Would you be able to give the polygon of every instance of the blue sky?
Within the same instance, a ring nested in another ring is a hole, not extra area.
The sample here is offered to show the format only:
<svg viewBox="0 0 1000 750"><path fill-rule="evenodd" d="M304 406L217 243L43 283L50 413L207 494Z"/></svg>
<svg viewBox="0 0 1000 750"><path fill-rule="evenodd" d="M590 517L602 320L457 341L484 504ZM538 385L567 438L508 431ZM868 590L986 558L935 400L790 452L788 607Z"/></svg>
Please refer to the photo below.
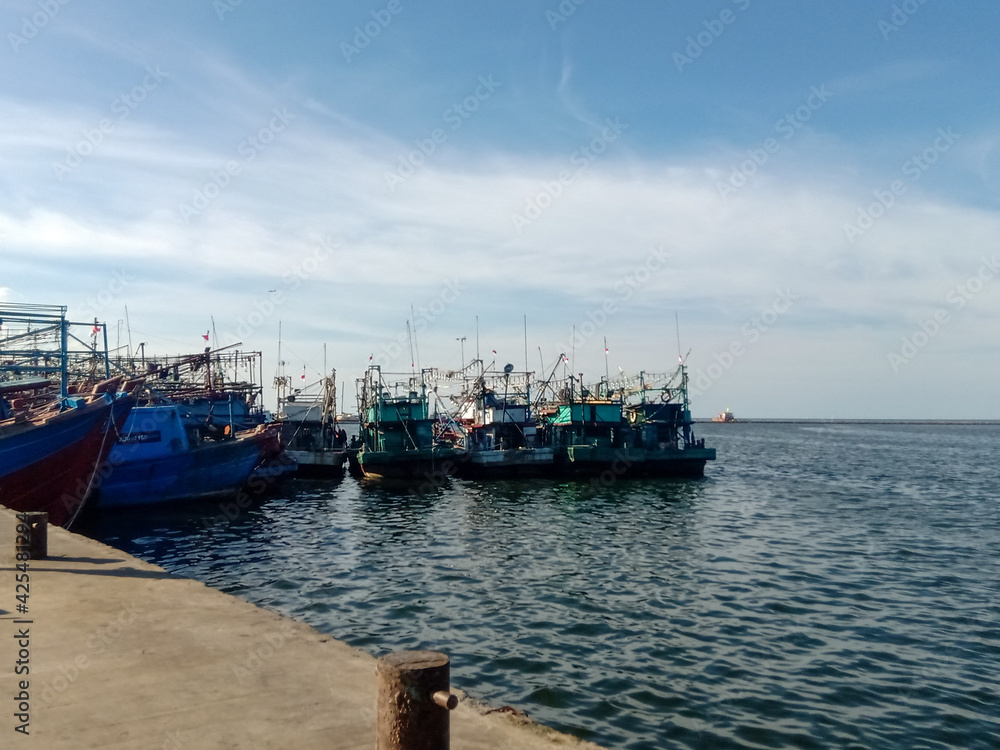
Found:
<svg viewBox="0 0 1000 750"><path fill-rule="evenodd" d="M268 378L275 369L279 319L289 372L320 372L323 344L342 381L359 376L372 355L390 370L409 370L409 352L395 353L413 306L422 366L455 367L474 350L478 315L481 351L523 367L522 315L528 318L530 368L550 367L564 348L589 380L610 369L663 371L677 362L676 313L696 388L694 411L705 416L729 406L740 416L1000 418L997 395L1000 225L1000 101L997 97L999 7L984 0L955 7L939 1L814 3L750 0L681 3L511 2L481 7L467 3L188 1L160 3L7 0L0 11L0 300L67 304L75 317L107 320L115 344L127 305L133 345L169 354L196 349L214 320L219 345L236 340L265 352Z"/></svg>

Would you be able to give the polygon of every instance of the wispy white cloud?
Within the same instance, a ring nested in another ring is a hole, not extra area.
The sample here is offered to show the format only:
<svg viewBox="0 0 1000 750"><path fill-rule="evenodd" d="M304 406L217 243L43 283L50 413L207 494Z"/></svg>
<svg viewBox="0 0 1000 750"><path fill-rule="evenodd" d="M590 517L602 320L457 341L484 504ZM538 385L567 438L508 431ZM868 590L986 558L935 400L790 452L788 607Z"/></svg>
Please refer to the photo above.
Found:
<svg viewBox="0 0 1000 750"><path fill-rule="evenodd" d="M852 244L843 231L879 186L898 175L873 166L871 156L819 128L803 130L745 187L725 201L716 186L747 149L720 137L680 156L642 155L638 144L613 144L567 184L552 188L562 172L576 169L570 151L545 154L476 147L456 136L432 155L397 190L389 190L384 176L414 144L385 127L350 116L297 71L265 75L191 38L174 54L164 46L122 45L87 26L74 32L68 15L62 32L127 64L120 81L141 81L145 67L159 59L170 77L60 180L52 167L109 113L122 84L108 85L88 104L10 94L0 102L8 120L0 134L0 299L58 301L86 311L116 272L128 274L127 287L95 313L116 321L126 306L149 348L193 346L213 316L221 333L236 331L254 315L261 323L245 327L245 345L273 352L279 318L290 349L317 352L325 341L347 371L404 331L410 305L429 305L449 282L457 281L463 292L422 331L423 360L455 363L454 338L470 334L475 315L482 315L483 336L509 360L521 351L520 314L529 314L533 367L539 345L547 362L592 313L611 300L617 310L578 354L580 369L603 371L601 338L610 336L617 361L628 369L667 367L674 360L673 311L682 313L684 346L693 345L692 366L706 367L782 289L798 296L794 306L711 392L723 403L765 403L787 389L774 381L776 362L783 377L829 393L854 369L854 382L876 382L873 394L855 394L859 408L874 414L881 401L901 410L946 358L957 368L977 357L977 329L997 322L999 292L988 286L905 373L906 383L886 367L885 352L946 301L946 294L997 251L998 212L916 186ZM834 82L837 95L875 91L939 74L943 63L901 62ZM996 139L970 136L949 155L963 172L988 185L999 174ZM558 114L591 130L603 121L575 88L575 65L565 56L554 91ZM378 75L355 70L330 72L345 94L376 88ZM277 108L292 118L261 147L244 148L246 140L268 128ZM654 248L668 260L634 287L628 285ZM817 398L801 387L794 408L800 416ZM545 204L520 232L511 216Z"/></svg>
<svg viewBox="0 0 1000 750"><path fill-rule="evenodd" d="M891 61L873 68L834 79L829 85L840 95L848 95L882 91L886 89L901 86L942 74L954 67L954 62L946 60L926 59L905 59Z"/></svg>

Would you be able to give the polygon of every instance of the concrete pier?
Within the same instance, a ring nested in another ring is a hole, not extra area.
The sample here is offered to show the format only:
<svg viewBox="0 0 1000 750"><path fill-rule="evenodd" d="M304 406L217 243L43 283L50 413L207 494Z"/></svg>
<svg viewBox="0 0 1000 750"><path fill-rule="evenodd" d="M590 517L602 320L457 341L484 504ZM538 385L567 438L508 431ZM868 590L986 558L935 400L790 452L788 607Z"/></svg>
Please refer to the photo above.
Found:
<svg viewBox="0 0 1000 750"><path fill-rule="evenodd" d="M15 513L0 507L0 727L1 746L66 750L270 748L336 750L375 749L376 659L311 628L152 565L86 537L49 527L48 559L27 561L29 588L25 613L19 613L16 585ZM485 713L489 708L463 698L451 715L451 747L455 750L544 750L560 748L600 750L595 746L507 713ZM447 652L447 642L435 646Z"/></svg>

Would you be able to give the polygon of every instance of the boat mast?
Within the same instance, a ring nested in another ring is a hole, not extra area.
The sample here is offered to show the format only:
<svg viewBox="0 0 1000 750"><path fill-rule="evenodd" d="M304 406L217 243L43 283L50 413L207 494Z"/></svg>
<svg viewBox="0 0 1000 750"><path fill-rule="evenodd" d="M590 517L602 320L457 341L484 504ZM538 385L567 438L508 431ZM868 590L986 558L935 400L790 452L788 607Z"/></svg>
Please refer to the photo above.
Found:
<svg viewBox="0 0 1000 750"><path fill-rule="evenodd" d="M107 333L107 328L106 324L102 324L104 345L105 379L110 378L110 364L108 348Z"/></svg>
<svg viewBox="0 0 1000 750"><path fill-rule="evenodd" d="M128 346L128 358L130 362L130 369L134 370L134 366L131 360L132 360L133 355L130 323L127 305L124 306L125 316L125 320L127 332ZM110 378L110 369L106 377Z"/></svg>
<svg viewBox="0 0 1000 750"><path fill-rule="evenodd" d="M524 344L525 366L525 402L526 408L525 419L529 420L531 416L530 383L530 376L528 358L527 325L526 324L526 314L523 315L524 331Z"/></svg>
<svg viewBox="0 0 1000 750"><path fill-rule="evenodd" d="M411 364L411 381L415 373L415 364L413 340L410 321L409 318L406 322L407 334Z"/></svg>
<svg viewBox="0 0 1000 750"><path fill-rule="evenodd" d="M276 392L277 408L277 416L280 418L283 414L287 399L287 393L289 386L284 374L284 363L281 356L282 344L282 323L279 319L277 358L277 366L276 373L273 384ZM259 364L260 371L261 385L263 388L262 360Z"/></svg>
<svg viewBox="0 0 1000 750"><path fill-rule="evenodd" d="M65 399L68 395L68 323L66 319L66 308L62 306L60 317L60 352L61 356L60 377L60 389L61 397Z"/></svg>
<svg viewBox="0 0 1000 750"><path fill-rule="evenodd" d="M575 323L572 328L571 351L571 358L569 364L569 400L572 405L574 399L575 383L575 353L576 331Z"/></svg>
<svg viewBox="0 0 1000 750"><path fill-rule="evenodd" d="M413 306L411 302L411 319L413 322L413 347L416 353L416 368L422 372L420 367L419 352L419 347L417 338L415 314Z"/></svg>
<svg viewBox="0 0 1000 750"><path fill-rule="evenodd" d="M609 353L606 335L604 339L606 372L605 385L605 396L610 399L610 389L609 358Z"/></svg>

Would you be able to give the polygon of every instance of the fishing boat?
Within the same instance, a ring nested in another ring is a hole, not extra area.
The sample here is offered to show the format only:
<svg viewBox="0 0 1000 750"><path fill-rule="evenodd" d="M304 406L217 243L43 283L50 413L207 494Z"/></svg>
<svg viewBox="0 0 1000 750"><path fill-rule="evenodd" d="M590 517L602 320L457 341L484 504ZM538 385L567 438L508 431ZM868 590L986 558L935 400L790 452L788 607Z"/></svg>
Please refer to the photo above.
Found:
<svg viewBox="0 0 1000 750"><path fill-rule="evenodd" d="M87 368L99 359L95 340L93 347L71 355L70 341L80 341L71 333L72 325L63 306L5 304L0 307L0 325L3 331L0 352L0 503L16 511L45 511L51 524L68 527L79 513L99 478L100 470L135 403L136 380L125 382L121 377L107 378L91 386L94 371L80 372L75 366L85 362Z"/></svg>
<svg viewBox="0 0 1000 750"><path fill-rule="evenodd" d="M93 488L98 472L115 442L115 436L135 402L130 395L103 392L84 396L70 396L44 408L12 406L10 418L0 421L0 503L16 511L46 511L53 525L68 527L76 517Z"/></svg>
<svg viewBox="0 0 1000 750"><path fill-rule="evenodd" d="M331 370L331 374L301 388L292 388L290 377L280 376L275 379L278 408L277 417L286 454L297 463L299 476L318 478L342 478L348 454L346 433L337 422L337 401L336 370Z"/></svg>
<svg viewBox="0 0 1000 750"><path fill-rule="evenodd" d="M257 492L266 489L269 465L281 462L281 446L277 427L261 424L251 430L233 432L228 425L192 424L185 419L181 404L165 403L134 408L129 416L107 461L108 468L100 484L96 499L98 508L145 505L233 496L245 487ZM258 476L253 473L264 468Z"/></svg>
<svg viewBox="0 0 1000 750"><path fill-rule="evenodd" d="M131 356L113 361L120 370L142 373L147 380L147 390L138 407L132 412L110 454L94 500L97 508L136 506L234 496L246 487L258 494L298 469L294 461L283 453L277 426L267 424L268 415L262 408L262 387L259 382L261 352L240 351L237 344L217 349L206 348L201 353L173 356Z"/></svg>
<svg viewBox="0 0 1000 750"><path fill-rule="evenodd" d="M644 475L694 478L703 477L706 461L716 460L716 450L705 446L705 439L697 439L694 433L688 394L688 377L686 367L683 363L661 385L650 383L645 372L639 374L637 392L631 394L639 399L638 403L626 404L624 412L635 437L635 472Z"/></svg>
<svg viewBox="0 0 1000 750"><path fill-rule="evenodd" d="M583 397L554 407L547 415L544 427L547 444L553 448L556 468L563 474L578 475L598 474L619 464L624 451L628 449L630 432L622 418L622 406L620 401Z"/></svg>
<svg viewBox="0 0 1000 750"><path fill-rule="evenodd" d="M470 406L463 415L465 457L458 464L457 472L459 476L471 478L505 478L542 475L549 472L553 467L554 453L552 446L541 446L536 423L531 410L530 393L530 372L515 373L513 365L507 364L502 373L484 373L477 378L474 384Z"/></svg>
<svg viewBox="0 0 1000 750"><path fill-rule="evenodd" d="M616 385L605 379L595 388L575 387L583 379L569 376L565 402L550 406L545 417L545 442L554 447L556 467L561 474L573 476L596 476L608 480L627 475L695 478L703 476L705 463L716 458L715 448L705 448L704 441L695 438L688 401L686 369L683 363L664 386L653 390L643 372L636 381ZM658 400L648 400L652 390L659 394ZM629 402L637 396L639 403Z"/></svg>
<svg viewBox="0 0 1000 750"><path fill-rule="evenodd" d="M263 409L262 356L261 351L245 351L237 344L216 348L206 347L201 352L179 355L147 355L143 344L141 357L131 354L114 358L111 364L116 370L144 377L148 386L149 395L140 405L168 402L181 405L185 421L191 425L212 423L229 425L234 432L253 428L268 421L270 415Z"/></svg>
<svg viewBox="0 0 1000 750"><path fill-rule="evenodd" d="M430 416L425 375L427 371L422 371L419 377L410 376L403 382L388 384L379 365L372 365L359 383L358 392L361 447L357 454L357 465L364 476L408 480L432 479L453 473L462 452L451 444L438 440L438 421Z"/></svg>

